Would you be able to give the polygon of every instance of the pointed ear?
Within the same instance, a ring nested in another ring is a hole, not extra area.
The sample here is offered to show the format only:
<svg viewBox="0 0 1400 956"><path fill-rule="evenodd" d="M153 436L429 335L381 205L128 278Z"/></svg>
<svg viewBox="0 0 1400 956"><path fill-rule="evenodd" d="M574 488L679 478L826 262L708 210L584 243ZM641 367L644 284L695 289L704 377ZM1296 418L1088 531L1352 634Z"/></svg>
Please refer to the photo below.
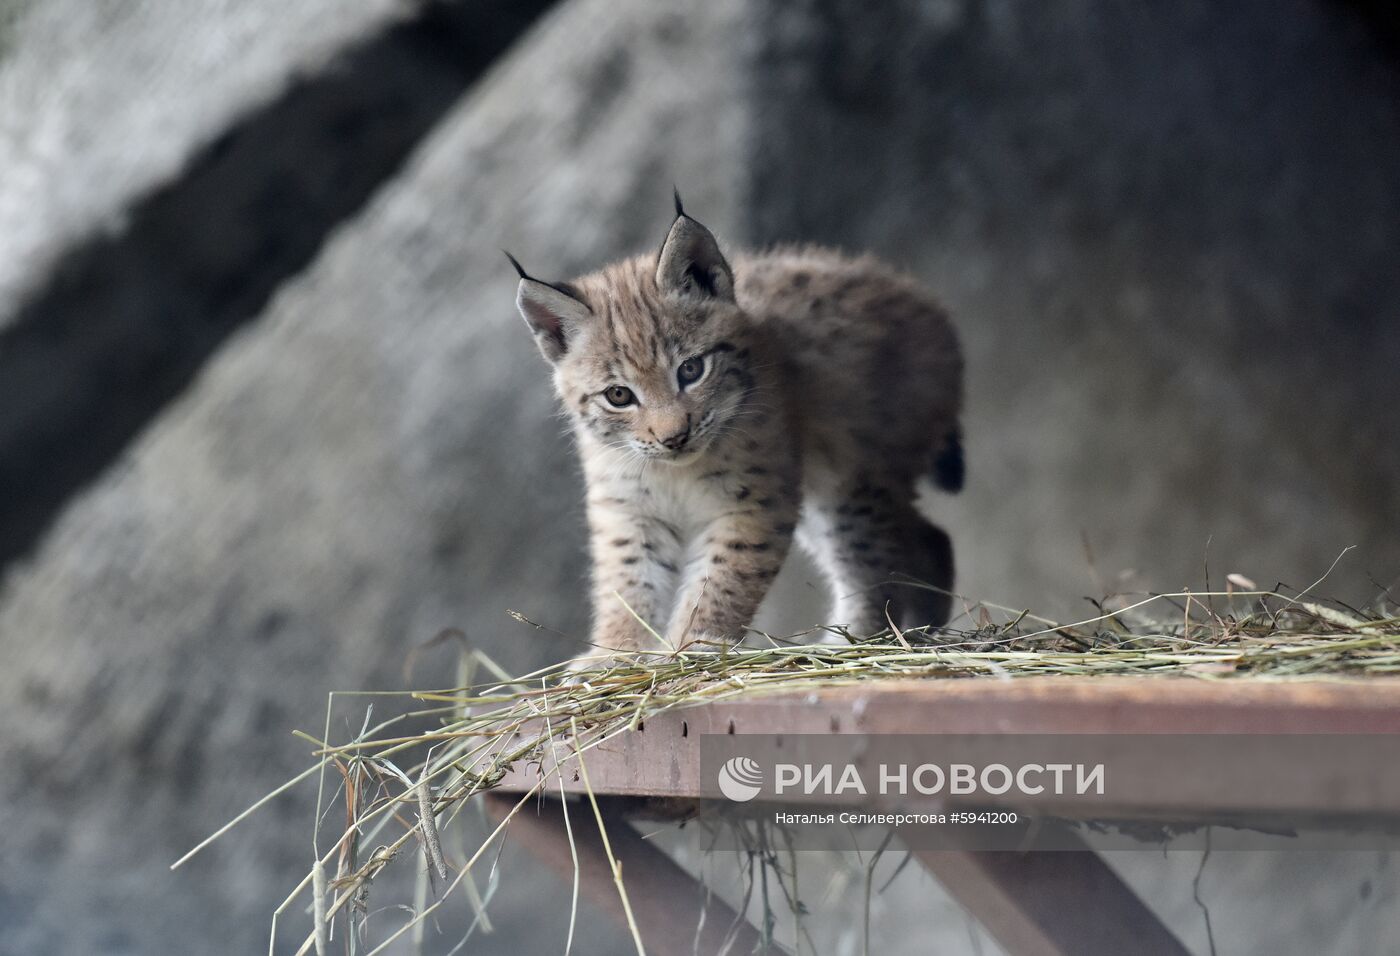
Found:
<svg viewBox="0 0 1400 956"><path fill-rule="evenodd" d="M734 301L734 284L732 270L720 251L715 238L707 228L681 211L677 198L678 215L659 253L656 276L657 285L662 292Z"/></svg>
<svg viewBox="0 0 1400 956"><path fill-rule="evenodd" d="M517 307L533 334L544 357L552 363L557 362L566 351L568 340L576 327L589 319L591 311L567 286L550 284L530 277L515 258L507 252L506 256L520 277L517 294Z"/></svg>
<svg viewBox="0 0 1400 956"><path fill-rule="evenodd" d="M567 349L568 342L578 327L589 319L591 312L583 302L557 287L529 277L521 277L517 294L517 307L531 330L544 357L552 363L558 362Z"/></svg>

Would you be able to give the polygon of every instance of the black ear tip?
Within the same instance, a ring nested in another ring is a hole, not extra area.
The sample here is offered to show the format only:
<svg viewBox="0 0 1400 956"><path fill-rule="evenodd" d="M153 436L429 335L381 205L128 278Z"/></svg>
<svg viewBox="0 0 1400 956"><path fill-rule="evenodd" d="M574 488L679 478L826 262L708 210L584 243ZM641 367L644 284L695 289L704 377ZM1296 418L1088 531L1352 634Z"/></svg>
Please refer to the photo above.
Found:
<svg viewBox="0 0 1400 956"><path fill-rule="evenodd" d="M678 218L686 215L683 206L680 194L677 186L673 185L673 197L676 215Z"/></svg>
<svg viewBox="0 0 1400 956"><path fill-rule="evenodd" d="M527 279L531 278L526 272L516 258L507 251L502 249L503 253L509 261L521 279Z"/></svg>

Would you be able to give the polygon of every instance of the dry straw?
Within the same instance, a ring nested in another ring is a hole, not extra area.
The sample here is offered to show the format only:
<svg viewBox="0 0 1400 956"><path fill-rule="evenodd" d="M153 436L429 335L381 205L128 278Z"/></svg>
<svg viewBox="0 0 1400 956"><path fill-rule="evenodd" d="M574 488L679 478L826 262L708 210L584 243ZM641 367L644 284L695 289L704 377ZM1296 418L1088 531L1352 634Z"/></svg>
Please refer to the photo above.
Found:
<svg viewBox="0 0 1400 956"><path fill-rule="evenodd" d="M1170 678L1204 680L1330 680L1400 673L1400 613L1383 602L1368 611L1276 591L1235 590L1165 594L1103 603L1091 617L1067 625L991 604L967 604L952 625L938 629L908 629L858 641L839 628L824 628L786 639L758 633L759 647L692 647L623 659L601 658L587 669L568 672L561 664L513 679L480 651L463 650L464 687L372 697L409 700L409 710L373 725L368 712L356 737L340 745L302 733L314 744L316 763L221 829L175 865L179 865L273 797L314 774L321 777L315 864L277 910L275 919L297 907L314 920L298 953L321 952L331 926L342 927L353 953L381 953L406 933L415 932L459 887L477 911L479 928L494 882L483 899L471 875L520 808L556 782L544 776L473 852L445 857L439 834L457 825L472 796L492 787L514 763L556 753L583 752L635 727L653 713L741 696L898 679L1015 679L1027 676ZM402 922L375 942L362 937L371 886L393 860L426 858L441 883L436 900L413 907ZM342 780L333 798L346 804L346 827L328 846L318 829L326 814L324 780ZM404 854L418 840L425 854ZM626 892L618 869L618 890L626 906ZM323 874L337 860L334 880ZM483 670L492 679L470 683Z"/></svg>

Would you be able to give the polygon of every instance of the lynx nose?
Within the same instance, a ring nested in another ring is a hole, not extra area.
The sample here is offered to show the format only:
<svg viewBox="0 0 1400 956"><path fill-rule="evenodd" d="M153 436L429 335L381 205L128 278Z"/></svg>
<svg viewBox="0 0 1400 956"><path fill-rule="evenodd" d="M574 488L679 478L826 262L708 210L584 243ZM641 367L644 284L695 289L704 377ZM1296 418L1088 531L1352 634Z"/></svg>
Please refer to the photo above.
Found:
<svg viewBox="0 0 1400 956"><path fill-rule="evenodd" d="M688 441L690 434L689 425L682 431L660 440L663 446L672 451L678 451L682 449Z"/></svg>

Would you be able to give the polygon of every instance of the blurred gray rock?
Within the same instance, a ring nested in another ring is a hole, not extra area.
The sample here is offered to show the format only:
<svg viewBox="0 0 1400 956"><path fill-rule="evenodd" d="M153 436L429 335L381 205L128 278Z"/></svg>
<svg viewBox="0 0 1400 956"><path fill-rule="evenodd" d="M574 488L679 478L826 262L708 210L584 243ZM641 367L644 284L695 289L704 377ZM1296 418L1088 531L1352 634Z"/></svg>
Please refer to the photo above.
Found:
<svg viewBox="0 0 1400 956"><path fill-rule="evenodd" d="M1150 9L1099 2L906 2L869 6L844 0L776 4L763 30L755 94L758 147L752 172L755 240L823 241L879 251L923 276L950 304L967 352L969 480L963 498L932 502L956 540L961 588L972 596L1067 616L1093 613L1079 597L1118 589L1203 589L1207 561L1217 589L1228 571L1305 588L1354 544L1323 590L1348 600L1369 601L1400 576L1400 271L1400 165L1381 158L1400 155L1400 91L1395 64L1345 5L1306 1L1174 4Z"/></svg>
<svg viewBox="0 0 1400 956"><path fill-rule="evenodd" d="M142 428L178 396L232 331L260 314L280 286L308 266L332 229L356 213L448 110L542 11L550 0L421 0L401 22L370 22L335 59L299 76L264 105L233 96L228 83L191 84L178 95L156 83L150 107L174 123L164 146L200 149L153 190L123 207L121 228L71 244L47 276L37 265L29 279L44 280L11 302L0 295L0 379L7 388L0 419L0 566L28 552L73 496L119 456ZM66 120L84 127L106 149L139 158L155 146L125 139L123 111L92 118L89 100L72 92L36 112L14 105L15 183L42 197L63 196L75 177L93 216L105 201L129 201L121 175L105 179L84 171L82 154L46 168L24 152L29 140ZM175 46L183 24L194 50L228 43L229 22L146 17L133 26L119 17L110 43L147 67L145 48L162 41ZM245 109L210 143L178 122L180 106L202 94L210 114ZM0 259L23 262L33 229L0 235ZM38 218L38 227L72 243L57 220ZM113 52L99 44L94 60L104 70ZM279 44L254 35L263 58ZM5 194L19 211L23 189ZM53 44L40 33L25 49ZM109 81L119 88L132 78L118 72ZM286 56L306 50L294 42Z"/></svg>
<svg viewBox="0 0 1400 956"><path fill-rule="evenodd" d="M414 8L407 0L304 0L293 5L255 0L230 3L219 0L124 0L120 3L91 3L84 0L7 1L0 8L0 213L0 328L5 324L23 293L45 278L59 256L75 243L101 231L120 229L125 208L178 173L192 154L222 133L236 119L277 95L299 72L317 70L344 47Z"/></svg>

